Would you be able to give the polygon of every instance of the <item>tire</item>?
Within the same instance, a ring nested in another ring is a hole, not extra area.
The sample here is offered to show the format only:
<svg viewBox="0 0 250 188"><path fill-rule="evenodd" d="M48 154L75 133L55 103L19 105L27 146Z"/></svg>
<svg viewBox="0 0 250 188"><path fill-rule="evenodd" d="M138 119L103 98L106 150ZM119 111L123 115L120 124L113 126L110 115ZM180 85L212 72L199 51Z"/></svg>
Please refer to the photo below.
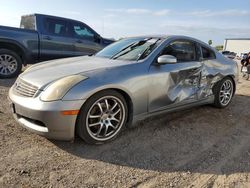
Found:
<svg viewBox="0 0 250 188"><path fill-rule="evenodd" d="M234 95L235 90L235 86L233 80L229 77L225 77L225 78L216 83L213 89L213 92L215 97L214 102L214 106L218 108L224 108L228 106L232 100L232 99Z"/></svg>
<svg viewBox="0 0 250 188"><path fill-rule="evenodd" d="M21 72L22 68L22 61L19 55L13 51L6 49L0 49L0 78L13 78L15 77Z"/></svg>
<svg viewBox="0 0 250 188"><path fill-rule="evenodd" d="M86 102L81 109L77 119L76 128L76 132L78 136L86 142L90 144L102 144L110 141L114 139L120 132L126 123L128 115L128 109L127 104L123 96L119 93L113 90L106 90L98 93L89 98Z"/></svg>

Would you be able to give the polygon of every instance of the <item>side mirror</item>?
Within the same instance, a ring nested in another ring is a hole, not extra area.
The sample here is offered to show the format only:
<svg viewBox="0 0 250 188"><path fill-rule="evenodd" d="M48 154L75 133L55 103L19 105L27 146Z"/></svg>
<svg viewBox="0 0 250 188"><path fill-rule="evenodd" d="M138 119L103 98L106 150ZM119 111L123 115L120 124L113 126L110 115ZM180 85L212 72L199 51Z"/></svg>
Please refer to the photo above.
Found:
<svg viewBox="0 0 250 188"><path fill-rule="evenodd" d="M171 55L163 55L159 57L158 56L157 62L160 64L173 64L177 63L177 58Z"/></svg>

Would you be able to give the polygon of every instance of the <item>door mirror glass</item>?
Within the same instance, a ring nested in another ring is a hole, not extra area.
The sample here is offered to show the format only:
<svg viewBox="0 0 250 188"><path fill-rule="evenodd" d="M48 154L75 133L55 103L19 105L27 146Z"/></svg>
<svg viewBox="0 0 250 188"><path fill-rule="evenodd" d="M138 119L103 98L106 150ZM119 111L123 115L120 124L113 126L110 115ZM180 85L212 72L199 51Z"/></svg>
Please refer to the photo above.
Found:
<svg viewBox="0 0 250 188"><path fill-rule="evenodd" d="M177 58L171 55L163 55L159 57L158 56L157 62L160 64L173 64L177 63Z"/></svg>

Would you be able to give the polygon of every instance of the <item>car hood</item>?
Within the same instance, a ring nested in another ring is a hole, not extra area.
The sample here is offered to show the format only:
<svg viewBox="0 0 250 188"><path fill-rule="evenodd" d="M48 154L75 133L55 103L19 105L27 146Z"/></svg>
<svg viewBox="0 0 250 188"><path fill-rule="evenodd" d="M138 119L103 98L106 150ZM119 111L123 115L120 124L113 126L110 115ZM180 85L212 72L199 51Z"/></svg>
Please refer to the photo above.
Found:
<svg viewBox="0 0 250 188"><path fill-rule="evenodd" d="M106 69L114 67L120 66L131 63L127 61L113 60L105 58L93 57L86 56L82 56L80 57L68 58L49 61L41 63L34 65L29 68L18 77L25 81L42 89L48 85L50 83L58 79L68 76L78 74L83 74L88 72L102 69Z"/></svg>

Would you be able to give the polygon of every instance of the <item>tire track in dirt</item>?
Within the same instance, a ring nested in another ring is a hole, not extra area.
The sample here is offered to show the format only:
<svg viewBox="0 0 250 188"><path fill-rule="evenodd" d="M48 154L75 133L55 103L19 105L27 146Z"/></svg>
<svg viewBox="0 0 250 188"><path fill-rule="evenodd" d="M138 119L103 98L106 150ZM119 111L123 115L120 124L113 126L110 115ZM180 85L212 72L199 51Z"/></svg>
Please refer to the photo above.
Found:
<svg viewBox="0 0 250 188"><path fill-rule="evenodd" d="M207 187L208 183L216 179L219 174L225 174L221 169L229 160L236 157L242 153L245 149L249 147L250 139L250 131L246 124L239 127L233 131L231 135L225 136L217 141L218 145L212 148L208 148L207 150L202 152L199 156L195 158L187 164L179 168L178 171L182 169L185 171L202 172L202 175L200 174L191 175L188 182L186 181L178 183L178 186L183 186L189 184L191 185L188 187ZM205 176L204 173L208 173Z"/></svg>
<svg viewBox="0 0 250 188"><path fill-rule="evenodd" d="M138 187L191 187L195 187L199 188L204 187L213 187L214 184L218 177L225 173L221 169L230 159L235 158L248 148L249 148L250 138L250 130L247 129L247 124L239 127L231 132L232 136L230 136L230 131L225 134L223 138L218 139L213 146L201 151L198 155L194 155L192 159L187 161L184 165L179 167L174 170L176 172L183 172L178 174L174 173L166 175L166 173L162 173L158 175L151 178L145 179L145 181L140 183ZM160 179L164 179L164 181L159 181ZM209 156L210 160L207 160ZM217 146L219 143L219 147Z"/></svg>
<svg viewBox="0 0 250 188"><path fill-rule="evenodd" d="M171 186L169 185L180 187L191 185L194 181L198 186L197 187L204 185L206 186L213 183L217 177L217 175L209 175L212 174L223 174L224 172L220 170L223 165L230 159L235 157L243 151L247 147L250 140L250 132L248 128L247 120L248 115L238 117L245 123L238 126L237 121L233 122L233 126L227 127L224 130L224 134L220 134L220 137L207 145L203 150L197 151L193 154L189 155L189 158L177 163L173 169L174 172L184 172L177 178L175 177L179 176L174 173L170 174L166 177L165 174L160 175L151 180L151 179L147 180L143 185L151 185L155 178L159 180L161 176L165 176L165 181L164 186ZM200 181L202 182L200 184L196 183ZM196 173L201 173L201 175ZM226 158L223 156L227 156ZM179 182L175 183L172 182Z"/></svg>

